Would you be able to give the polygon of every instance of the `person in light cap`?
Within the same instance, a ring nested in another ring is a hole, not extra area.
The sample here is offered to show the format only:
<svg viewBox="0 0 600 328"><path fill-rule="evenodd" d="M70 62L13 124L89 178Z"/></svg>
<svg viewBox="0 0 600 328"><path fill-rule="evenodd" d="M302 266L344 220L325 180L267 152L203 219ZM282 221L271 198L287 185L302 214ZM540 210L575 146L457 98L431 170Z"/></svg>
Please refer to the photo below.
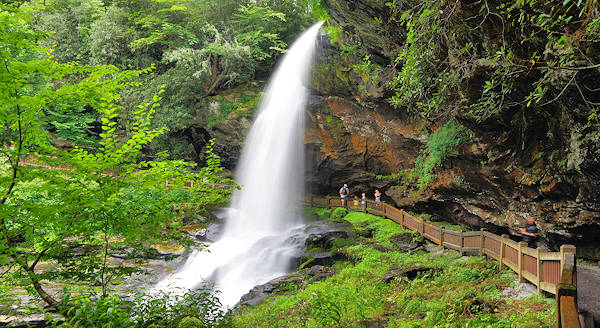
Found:
<svg viewBox="0 0 600 328"><path fill-rule="evenodd" d="M348 184L344 184L342 188L340 189L339 193L341 198L342 206L345 206L345 198L350 194L349 189L347 185Z"/></svg>

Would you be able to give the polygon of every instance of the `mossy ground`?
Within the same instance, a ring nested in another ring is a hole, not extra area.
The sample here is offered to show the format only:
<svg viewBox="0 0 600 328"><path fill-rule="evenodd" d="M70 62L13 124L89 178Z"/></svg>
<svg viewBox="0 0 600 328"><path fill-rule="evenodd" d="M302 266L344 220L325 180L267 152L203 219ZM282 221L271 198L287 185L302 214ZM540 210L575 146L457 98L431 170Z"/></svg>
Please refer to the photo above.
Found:
<svg viewBox="0 0 600 328"><path fill-rule="evenodd" d="M383 252L373 249L370 245L377 244L393 248L388 239L391 235L406 231L391 221L364 213L352 212L343 218L360 230L373 230L372 238L359 237L353 245L344 246L344 251L356 261L339 263L333 267L339 273L325 280L308 285L305 289L271 298L259 306L240 310L233 319L235 327L365 327L368 321L379 321L390 327L550 327L554 325L554 301L534 295L521 301L510 300L500 292L515 281L515 275L507 270L499 270L497 264L480 257L464 258L457 254L448 253L436 255L423 252ZM430 267L434 270L413 280L401 277L387 284L379 280L392 268L406 268L413 266ZM308 210L316 215L319 210Z"/></svg>

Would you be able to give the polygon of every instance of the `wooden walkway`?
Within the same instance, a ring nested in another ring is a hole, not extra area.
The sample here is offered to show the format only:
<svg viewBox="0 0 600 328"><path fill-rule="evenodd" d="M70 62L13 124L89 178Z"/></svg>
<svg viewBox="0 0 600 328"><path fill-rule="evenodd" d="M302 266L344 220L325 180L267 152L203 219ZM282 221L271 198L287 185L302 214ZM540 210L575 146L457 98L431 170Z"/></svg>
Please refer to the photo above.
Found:
<svg viewBox="0 0 600 328"><path fill-rule="evenodd" d="M562 245L559 252L550 252L544 248L529 248L525 242L517 242L510 240L508 235L499 236L484 230L467 232L450 230L433 224L394 207L388 204L371 200L349 199L343 202L338 198L307 196L302 200L306 204L315 207L330 208L343 207L351 210L365 212L380 216L391 220L410 230L416 231L425 238L443 247L455 250L462 254L476 254L498 260L501 269L504 265L517 273L520 282L527 281L535 285L539 293L544 291L556 296L557 302L557 321L558 327L580 327L577 317L577 302L575 247L571 245Z"/></svg>

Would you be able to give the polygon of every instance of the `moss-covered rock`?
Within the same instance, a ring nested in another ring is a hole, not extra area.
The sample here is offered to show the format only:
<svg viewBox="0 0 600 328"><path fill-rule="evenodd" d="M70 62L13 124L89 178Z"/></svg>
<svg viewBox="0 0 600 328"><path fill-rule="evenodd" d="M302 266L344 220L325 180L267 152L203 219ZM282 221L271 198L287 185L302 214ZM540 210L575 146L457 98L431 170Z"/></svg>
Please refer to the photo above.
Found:
<svg viewBox="0 0 600 328"><path fill-rule="evenodd" d="M342 207L337 207L331 214L330 219L334 221L340 220L344 218L348 213L348 211L347 209Z"/></svg>

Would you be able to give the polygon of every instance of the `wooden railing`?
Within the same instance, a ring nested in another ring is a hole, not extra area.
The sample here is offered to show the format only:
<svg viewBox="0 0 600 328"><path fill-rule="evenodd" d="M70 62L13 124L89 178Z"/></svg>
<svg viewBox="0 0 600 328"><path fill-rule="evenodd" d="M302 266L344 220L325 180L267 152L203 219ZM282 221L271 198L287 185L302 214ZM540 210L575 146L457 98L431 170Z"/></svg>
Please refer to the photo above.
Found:
<svg viewBox="0 0 600 328"><path fill-rule="evenodd" d="M511 240L507 234L499 236L484 230L468 232L451 230L436 225L414 216L402 210L385 203L359 199L347 199L344 203L338 198L331 198L308 196L304 198L304 203L317 207L325 207L329 208L344 207L351 210L367 212L390 219L404 227L416 231L425 238L443 247L456 250L462 254L472 254L485 255L498 261L501 268L505 266L516 272L520 281L529 281L537 287L538 293L542 291L557 295L557 289L562 277L566 254L574 254L575 246L565 245L561 246L560 252L549 252L546 248L540 247L535 249L528 247L526 243Z"/></svg>
<svg viewBox="0 0 600 328"><path fill-rule="evenodd" d="M353 199L342 200L338 198L332 198L307 196L302 201L310 206L331 208L344 207L350 210L367 212L390 219L404 227L418 232L425 238L443 247L456 250L461 254L470 253L485 255L498 261L500 267L505 266L516 272L520 282L528 281L535 285L539 294L542 290L556 295L557 317L557 328L580 328L576 299L577 294L575 246L569 245L562 245L559 252L550 252L541 246L535 249L529 247L523 242L516 242L509 239L508 235L499 236L484 230L469 232L450 230L425 221L391 205L371 200Z"/></svg>
<svg viewBox="0 0 600 328"><path fill-rule="evenodd" d="M556 300L557 312L557 327L562 328L581 327L577 307L577 282L575 250L575 247L564 248L566 249L561 248L561 252L564 251L563 256L561 278L560 282L557 287Z"/></svg>

